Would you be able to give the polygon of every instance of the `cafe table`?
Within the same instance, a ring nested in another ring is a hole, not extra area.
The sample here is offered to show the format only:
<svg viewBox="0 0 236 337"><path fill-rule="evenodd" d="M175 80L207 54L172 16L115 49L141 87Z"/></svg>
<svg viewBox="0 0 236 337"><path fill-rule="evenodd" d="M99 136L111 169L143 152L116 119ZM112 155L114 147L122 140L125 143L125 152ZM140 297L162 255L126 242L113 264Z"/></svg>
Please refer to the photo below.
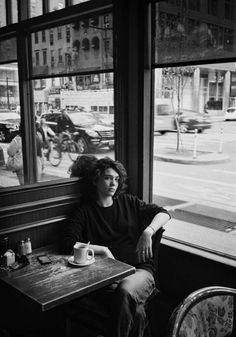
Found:
<svg viewBox="0 0 236 337"><path fill-rule="evenodd" d="M42 312L50 310L89 293L97 290L125 277L134 273L136 268L127 264L111 258L100 256L95 256L95 263L81 267L76 267L67 262L70 256L61 254L55 247L46 247L34 251L28 258L30 263L21 269L12 271L6 270L0 272L0 286L1 283L15 291L29 301L37 305ZM36 257L43 254L48 255L51 260L51 264L41 265Z"/></svg>

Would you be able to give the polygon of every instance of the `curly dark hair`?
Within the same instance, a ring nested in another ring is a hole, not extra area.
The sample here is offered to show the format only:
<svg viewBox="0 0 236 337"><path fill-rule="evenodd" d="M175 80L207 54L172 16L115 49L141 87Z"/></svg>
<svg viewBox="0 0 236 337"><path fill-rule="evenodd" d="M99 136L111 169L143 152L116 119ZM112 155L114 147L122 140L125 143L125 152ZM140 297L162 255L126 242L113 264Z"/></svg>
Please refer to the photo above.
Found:
<svg viewBox="0 0 236 337"><path fill-rule="evenodd" d="M116 171L119 176L119 181L117 190L114 196L115 197L117 196L127 188L126 184L127 174L126 170L121 162L112 159L108 157L103 157L105 158L102 158L97 161L93 177L94 182L95 181L103 174L106 169L111 168L115 171Z"/></svg>
<svg viewBox="0 0 236 337"><path fill-rule="evenodd" d="M96 164L98 160L94 155L80 155L82 156L78 156L74 163L70 166L69 171L71 177L88 178L90 178L93 174Z"/></svg>
<svg viewBox="0 0 236 337"><path fill-rule="evenodd" d="M127 188L125 183L127 178L127 174L125 169L123 165L118 161L112 160L111 158L107 157L99 159L93 155L80 155L76 160L69 169L70 175L72 177L76 177L81 178L80 182L80 186L83 200L89 200L93 199L97 197L97 191L94 182L103 174L106 169L111 168L115 170L119 176L119 181L117 190L114 196L115 197L117 196Z"/></svg>

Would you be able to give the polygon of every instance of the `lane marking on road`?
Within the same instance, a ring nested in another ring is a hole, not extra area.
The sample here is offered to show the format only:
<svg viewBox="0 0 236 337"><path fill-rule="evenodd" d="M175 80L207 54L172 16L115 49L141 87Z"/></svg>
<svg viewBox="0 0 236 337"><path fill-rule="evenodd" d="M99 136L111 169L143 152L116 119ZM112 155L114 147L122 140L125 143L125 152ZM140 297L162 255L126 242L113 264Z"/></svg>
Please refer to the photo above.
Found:
<svg viewBox="0 0 236 337"><path fill-rule="evenodd" d="M212 169L212 171L222 173L231 174L236 175L236 172L234 171L225 170L219 169Z"/></svg>
<svg viewBox="0 0 236 337"><path fill-rule="evenodd" d="M160 172L157 174L162 175L177 178L179 178L189 180L202 182L209 183L217 184L223 186L228 186L234 188L236 188L236 184L226 183L213 180L197 178L195 177L189 177L175 174Z"/></svg>

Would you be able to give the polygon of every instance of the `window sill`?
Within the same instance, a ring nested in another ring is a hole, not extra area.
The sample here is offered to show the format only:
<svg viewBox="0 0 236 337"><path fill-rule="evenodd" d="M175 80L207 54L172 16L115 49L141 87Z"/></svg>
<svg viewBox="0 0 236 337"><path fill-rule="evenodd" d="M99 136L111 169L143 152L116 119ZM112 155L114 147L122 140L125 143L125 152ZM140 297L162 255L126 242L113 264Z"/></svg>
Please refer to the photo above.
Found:
<svg viewBox="0 0 236 337"><path fill-rule="evenodd" d="M236 267L236 231L228 233L208 228L202 226L179 220L172 218L166 226L164 235L162 241L162 243L171 247L204 257L221 263Z"/></svg>

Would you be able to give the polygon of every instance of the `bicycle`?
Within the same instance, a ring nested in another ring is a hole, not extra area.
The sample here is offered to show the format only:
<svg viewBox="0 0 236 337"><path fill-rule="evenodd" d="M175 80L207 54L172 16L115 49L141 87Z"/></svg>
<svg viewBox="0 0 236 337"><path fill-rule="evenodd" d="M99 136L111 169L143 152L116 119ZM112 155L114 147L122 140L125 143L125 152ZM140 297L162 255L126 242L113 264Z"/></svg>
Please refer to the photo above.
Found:
<svg viewBox="0 0 236 337"><path fill-rule="evenodd" d="M78 132L71 133L68 131L64 131L63 133L62 131L62 135L61 139L58 137L54 137L51 142L50 140L49 160L52 166L58 166L61 162L63 153L67 152L69 157L73 162L77 159L79 151L77 143L74 140L77 135L78 137Z"/></svg>

